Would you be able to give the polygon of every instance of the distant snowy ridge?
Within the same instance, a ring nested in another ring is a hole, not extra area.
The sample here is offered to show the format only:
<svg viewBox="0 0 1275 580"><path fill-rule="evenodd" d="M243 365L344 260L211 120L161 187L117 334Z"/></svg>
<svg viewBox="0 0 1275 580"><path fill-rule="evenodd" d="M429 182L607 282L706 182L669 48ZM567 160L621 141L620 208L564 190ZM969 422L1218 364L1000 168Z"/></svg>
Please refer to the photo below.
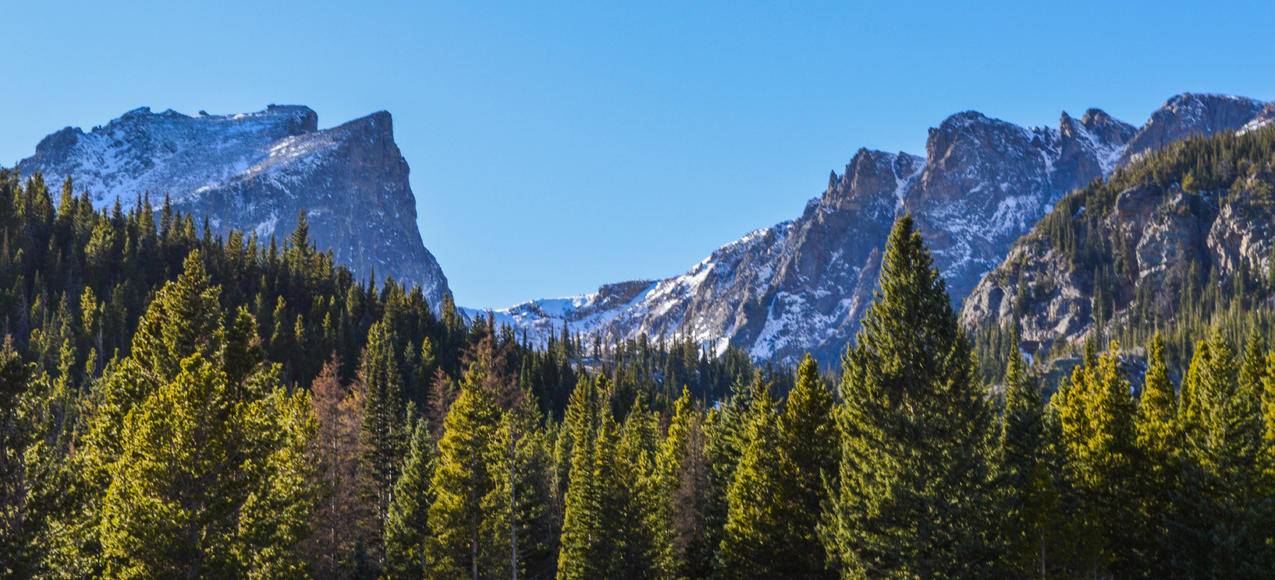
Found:
<svg viewBox="0 0 1275 580"><path fill-rule="evenodd" d="M915 217L955 303L959 303L987 272L1003 261L1012 243L1032 228L1066 192L1108 175L1137 153L1162 146L1191 134L1238 130L1257 119L1265 103L1241 97L1185 93L1172 98L1139 129L1093 108L1077 119L1063 112L1057 127L1025 128L972 111L954 114L929 131L925 157L860 149L841 174L831 173L827 190L809 202L799 219L754 231L719 249L679 277L605 285L595 293L562 299L535 300L492 312L498 323L510 324L538 343L563 331L601 339L606 343L645 334L652 339L691 339L718 353L733 343L758 359L793 362L807 351L826 362L835 362L853 337L876 288L886 237L895 218L907 211ZM468 309L471 317L485 312Z"/></svg>

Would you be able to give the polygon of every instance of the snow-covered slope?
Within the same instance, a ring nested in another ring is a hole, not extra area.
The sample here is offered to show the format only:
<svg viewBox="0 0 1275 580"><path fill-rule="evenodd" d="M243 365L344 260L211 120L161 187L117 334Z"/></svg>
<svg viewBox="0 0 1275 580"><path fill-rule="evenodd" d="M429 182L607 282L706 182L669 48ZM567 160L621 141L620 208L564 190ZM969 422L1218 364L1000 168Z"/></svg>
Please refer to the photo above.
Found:
<svg viewBox="0 0 1275 580"><path fill-rule="evenodd" d="M753 232L721 248L683 274L669 279L608 285L591 294L568 299L536 300L493 313L501 321L525 330L536 341L567 330L610 340L638 337L690 338L718 351L733 343L757 358L791 362L807 351L828 362L835 362L853 336L876 287L885 240L893 220L905 210L914 214L955 303L959 303L987 272L1003 260L1011 244L1030 229L1068 191L1108 175L1129 158L1129 147L1149 150L1190 134L1237 129L1256 118L1262 105L1250 99L1186 94L1172 98L1139 130L1093 108L1077 119L1063 112L1058 127L1024 128L974 112L957 113L929 131L925 157L860 149L840 175L834 172L824 193L809 202L800 218Z"/></svg>
<svg viewBox="0 0 1275 580"><path fill-rule="evenodd" d="M391 275L402 281L422 286L431 304L438 305L449 289L441 269L423 244L416 221L416 203L408 181L408 167L394 141L390 114L382 111L323 131L317 128L317 114L305 106L269 106L266 110L248 114L189 116L169 110L158 114L141 107L87 133L71 126L42 139L33 156L18 163L17 170L25 177L41 171L48 183L58 184L69 175L77 192L87 191L97 207L107 207L118 201L127 208L146 193L154 203L167 194L176 208L208 218L215 231L224 233L233 228L263 236L285 236L294 229L300 212L307 212L311 237L322 250L332 249L336 259L360 275Z"/></svg>

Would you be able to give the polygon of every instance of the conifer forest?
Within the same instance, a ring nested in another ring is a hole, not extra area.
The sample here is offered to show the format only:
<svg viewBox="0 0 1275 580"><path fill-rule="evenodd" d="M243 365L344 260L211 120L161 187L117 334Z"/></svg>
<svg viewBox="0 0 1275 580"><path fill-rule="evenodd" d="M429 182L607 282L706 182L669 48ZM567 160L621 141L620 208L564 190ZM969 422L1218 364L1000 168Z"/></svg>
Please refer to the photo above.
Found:
<svg viewBox="0 0 1275 580"><path fill-rule="evenodd" d="M0 356L0 566L6 577L253 578L615 578L1268 577L1275 568L1275 359L1265 304L1275 278L1257 271L1247 283L1200 290L1211 301L1176 320L1136 319L1084 342L1079 365L1051 384L1019 352L1013 328L999 331L1008 348L992 349L958 325L952 302L910 215L898 219L890 233L875 298L840 364L759 365L737 349L713 356L692 341L649 337L608 344L564 332L540 347L489 317L465 317L450 302L428 305L419 288L357 280L310 241L305 216L287 239L214 235L194 217L142 198L129 210L96 211L72 186L0 173L0 304L6 337ZM1178 181L1187 170L1199 191L1236 191L1235 180L1259 179L1269 200L1275 131L1193 141L1118 178ZM1101 240L1076 241L1058 212L1046 222L1065 251L1092 264L1105 259ZM1144 337L1146 368L1133 377L1118 335ZM1100 212L1105 185L1063 202ZM1215 168L1248 173L1224 181Z"/></svg>

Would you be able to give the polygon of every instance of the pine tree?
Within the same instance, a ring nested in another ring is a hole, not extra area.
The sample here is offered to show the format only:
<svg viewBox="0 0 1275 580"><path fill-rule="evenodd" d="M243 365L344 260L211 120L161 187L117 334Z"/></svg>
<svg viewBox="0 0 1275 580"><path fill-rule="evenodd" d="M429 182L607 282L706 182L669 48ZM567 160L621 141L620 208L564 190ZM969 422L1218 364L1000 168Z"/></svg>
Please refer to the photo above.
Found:
<svg viewBox="0 0 1275 580"><path fill-rule="evenodd" d="M1260 575L1262 570L1269 569L1269 560L1261 536L1250 531L1261 525L1261 487L1258 477L1262 435L1260 396L1257 384L1241 384L1240 375L1251 381L1260 374L1253 361L1260 358L1260 342L1251 340L1246 371L1242 372L1231 349L1220 332L1214 332L1205 352L1197 354L1203 360L1191 363L1198 373L1195 384L1195 395L1198 399L1197 420L1187 435L1187 447L1194 468L1198 470L1200 497L1204 503L1198 536L1206 539L1208 548L1202 568L1229 577Z"/></svg>
<svg viewBox="0 0 1275 580"><path fill-rule="evenodd" d="M444 421L443 434L438 443L437 466L432 477L432 487L436 498L429 510L430 543L428 553L430 575L444 577L470 577L476 579L488 573L482 550L484 539L484 512L482 502L495 485L488 470L485 454L492 444L501 416L488 383L489 376L492 371L490 358L480 355L470 366L462 383L458 397L452 404Z"/></svg>
<svg viewBox="0 0 1275 580"><path fill-rule="evenodd" d="M1079 506L1078 513L1072 514L1083 531L1082 563L1086 573L1131 573L1136 567L1136 559L1129 540L1136 531L1136 476L1139 464L1135 439L1134 417L1135 409L1129 385L1119 368L1118 345L1113 341L1108 352L1095 360L1088 354L1086 365L1073 371L1070 388L1065 393L1065 403L1059 405L1059 416L1067 475Z"/></svg>
<svg viewBox="0 0 1275 580"><path fill-rule="evenodd" d="M595 457L595 468L602 497L603 536L611 539L609 550L598 553L599 557L610 563L606 577L643 578L656 577L660 563L656 547L656 533L652 525L656 513L655 506L658 501L653 474L658 443L658 417L646 408L644 401L639 395L631 406L612 451L603 450L601 446Z"/></svg>
<svg viewBox="0 0 1275 580"><path fill-rule="evenodd" d="M1043 577L1048 573L1058 515L1058 499L1046 456L1046 439L1043 402L1037 382L1028 375L1015 335L1011 339L1011 347L1005 375L1005 401L1001 418L997 452L997 483L1005 497L1005 507L1001 529L1006 541L1005 556L1006 570L1021 578L1037 574Z"/></svg>
<svg viewBox="0 0 1275 580"><path fill-rule="evenodd" d="M707 456L702 412L697 409L688 388L684 387L681 396L675 403L667 434L662 442L657 456L653 482L657 495L653 509L651 526L656 536L656 545L659 551L657 565L664 575L689 578L708 577L712 568L712 555L717 547L707 544L705 513L709 499L710 474Z"/></svg>
<svg viewBox="0 0 1275 580"><path fill-rule="evenodd" d="M557 572L558 580L584 580L600 577L604 563L591 558L595 550L594 545L600 539L602 527L598 476L595 472L597 446L601 437L600 432L604 421L610 421L609 408L600 402L600 392L606 389L607 381L600 373L595 381L582 380L572 392L558 447L560 455L568 453L570 465L564 495L565 504Z"/></svg>
<svg viewBox="0 0 1275 580"><path fill-rule="evenodd" d="M386 575L396 578L422 578L426 572L426 548L429 535L428 510L433 498L430 479L434 471L434 444L425 421L417 421L412 431L411 443L392 492L385 527Z"/></svg>
<svg viewBox="0 0 1275 580"><path fill-rule="evenodd" d="M221 361L224 351L220 287L213 285L199 251L193 251L185 257L182 272L175 280L165 283L146 307L133 336L129 356L108 366L95 386L85 413L86 432L72 461L73 493L65 500L79 505L56 516L52 526L60 531L48 537L49 565L60 575L72 576L101 575L104 564L99 531L108 529L102 525L104 495L114 476L114 465L123 454L123 445L129 433L126 429L126 416L179 374L181 360L197 355L204 361Z"/></svg>
<svg viewBox="0 0 1275 580"><path fill-rule="evenodd" d="M798 506L784 502L785 472L778 451L782 443L775 410L767 391L763 390L754 396L743 453L728 491L728 513L720 550L720 573L725 577L752 578L781 578L796 574L800 568L794 567L793 550L787 530L788 520Z"/></svg>
<svg viewBox="0 0 1275 580"><path fill-rule="evenodd" d="M181 361L197 352L210 359L222 350L223 333L220 300L221 288L212 284L199 251L192 251L184 260L182 273L175 282L166 284L153 301L141 319L133 339L131 357L160 382L176 377Z"/></svg>
<svg viewBox="0 0 1275 580"><path fill-rule="evenodd" d="M943 282L909 215L898 219L888 239L876 301L868 309L854 346L847 352L842 383L840 481L822 529L828 553L839 564L843 576L973 576L989 574L995 557L988 455L992 436L990 409L978 384L968 342L959 329Z"/></svg>
<svg viewBox="0 0 1275 580"><path fill-rule="evenodd" d="M551 458L545 433L540 427L540 416L535 404L529 397L523 396L510 411L505 412L488 448L486 458L493 485L482 502L486 516L484 520L484 549L488 552L487 559L493 562L491 575L514 578L549 578L553 576L557 553L556 548L557 531L551 507Z"/></svg>
<svg viewBox="0 0 1275 580"><path fill-rule="evenodd" d="M360 437L364 454L360 464L363 478L363 491L369 498L375 514L374 529L383 529L392 487L397 476L396 470L403 444L401 381L394 352L394 338L389 325L382 321L371 326L358 375L364 391L364 406ZM368 549L378 561L381 556L379 534L372 536Z"/></svg>
<svg viewBox="0 0 1275 580"><path fill-rule="evenodd" d="M264 471L240 509L239 522L240 545L236 551L242 567L255 577L268 578L305 577L309 566L303 548L309 539L320 496L317 486L319 469L313 453L317 426L308 394L302 390L290 395L280 386L258 405L251 405L248 412L261 422L256 428L269 442L270 450L265 452Z"/></svg>
<svg viewBox="0 0 1275 580"><path fill-rule="evenodd" d="M1135 420L1136 444L1145 466L1146 470L1139 484L1140 502L1140 519L1147 525L1140 541L1140 559L1157 575L1168 576L1180 573L1173 563L1181 558L1176 546L1182 541L1174 523L1182 517L1174 512L1180 489L1181 431L1176 420L1178 403L1174 386L1169 378L1163 337L1158 331L1153 337L1148 353L1148 366Z"/></svg>
<svg viewBox="0 0 1275 580"><path fill-rule="evenodd" d="M229 400L226 376L198 352L181 362L181 372L128 415L120 460L114 465L111 482L103 501L100 533L106 575L114 577L165 577L234 576L237 565L231 556L236 526L234 515L236 507L232 476L237 466L232 441L233 401Z"/></svg>
<svg viewBox="0 0 1275 580"><path fill-rule="evenodd" d="M35 365L23 361L20 354L14 349L11 336L6 335L0 354L0 475L0 519L0 575L19 577L32 576L37 565L36 559L30 551L36 528L40 525L38 514L31 513L31 492L33 475L27 469L28 452L40 436L39 429L32 417L24 412L22 400L32 396Z"/></svg>
<svg viewBox="0 0 1275 580"><path fill-rule="evenodd" d="M834 489L837 467L839 462L833 396L820 379L817 363L808 354L798 367L796 385L789 393L783 411L777 419L780 440L779 459L785 471L784 502L795 506L787 519L789 538L781 543L794 549L788 556L798 568L795 574L811 579L826 574L825 552L817 533L826 485Z"/></svg>

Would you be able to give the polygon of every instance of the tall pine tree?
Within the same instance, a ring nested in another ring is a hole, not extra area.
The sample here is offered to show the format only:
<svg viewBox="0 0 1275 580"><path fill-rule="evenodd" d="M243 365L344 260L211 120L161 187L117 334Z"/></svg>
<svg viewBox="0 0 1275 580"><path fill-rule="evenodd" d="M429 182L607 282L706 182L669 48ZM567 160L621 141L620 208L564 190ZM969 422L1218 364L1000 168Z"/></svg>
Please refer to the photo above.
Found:
<svg viewBox="0 0 1275 580"><path fill-rule="evenodd" d="M429 534L428 511L434 497L430 485L435 466L434 445L425 420L415 421L409 448L393 490L385 523L384 537L386 558L386 575L395 578L419 578L426 574L426 551Z"/></svg>
<svg viewBox="0 0 1275 580"><path fill-rule="evenodd" d="M842 381L841 450L839 485L823 527L827 548L845 576L973 576L990 574L995 558L988 456L992 437L990 409L977 379L968 341L958 327L945 286L909 214L894 224L883 260L879 292L865 316L854 346L847 353Z"/></svg>

